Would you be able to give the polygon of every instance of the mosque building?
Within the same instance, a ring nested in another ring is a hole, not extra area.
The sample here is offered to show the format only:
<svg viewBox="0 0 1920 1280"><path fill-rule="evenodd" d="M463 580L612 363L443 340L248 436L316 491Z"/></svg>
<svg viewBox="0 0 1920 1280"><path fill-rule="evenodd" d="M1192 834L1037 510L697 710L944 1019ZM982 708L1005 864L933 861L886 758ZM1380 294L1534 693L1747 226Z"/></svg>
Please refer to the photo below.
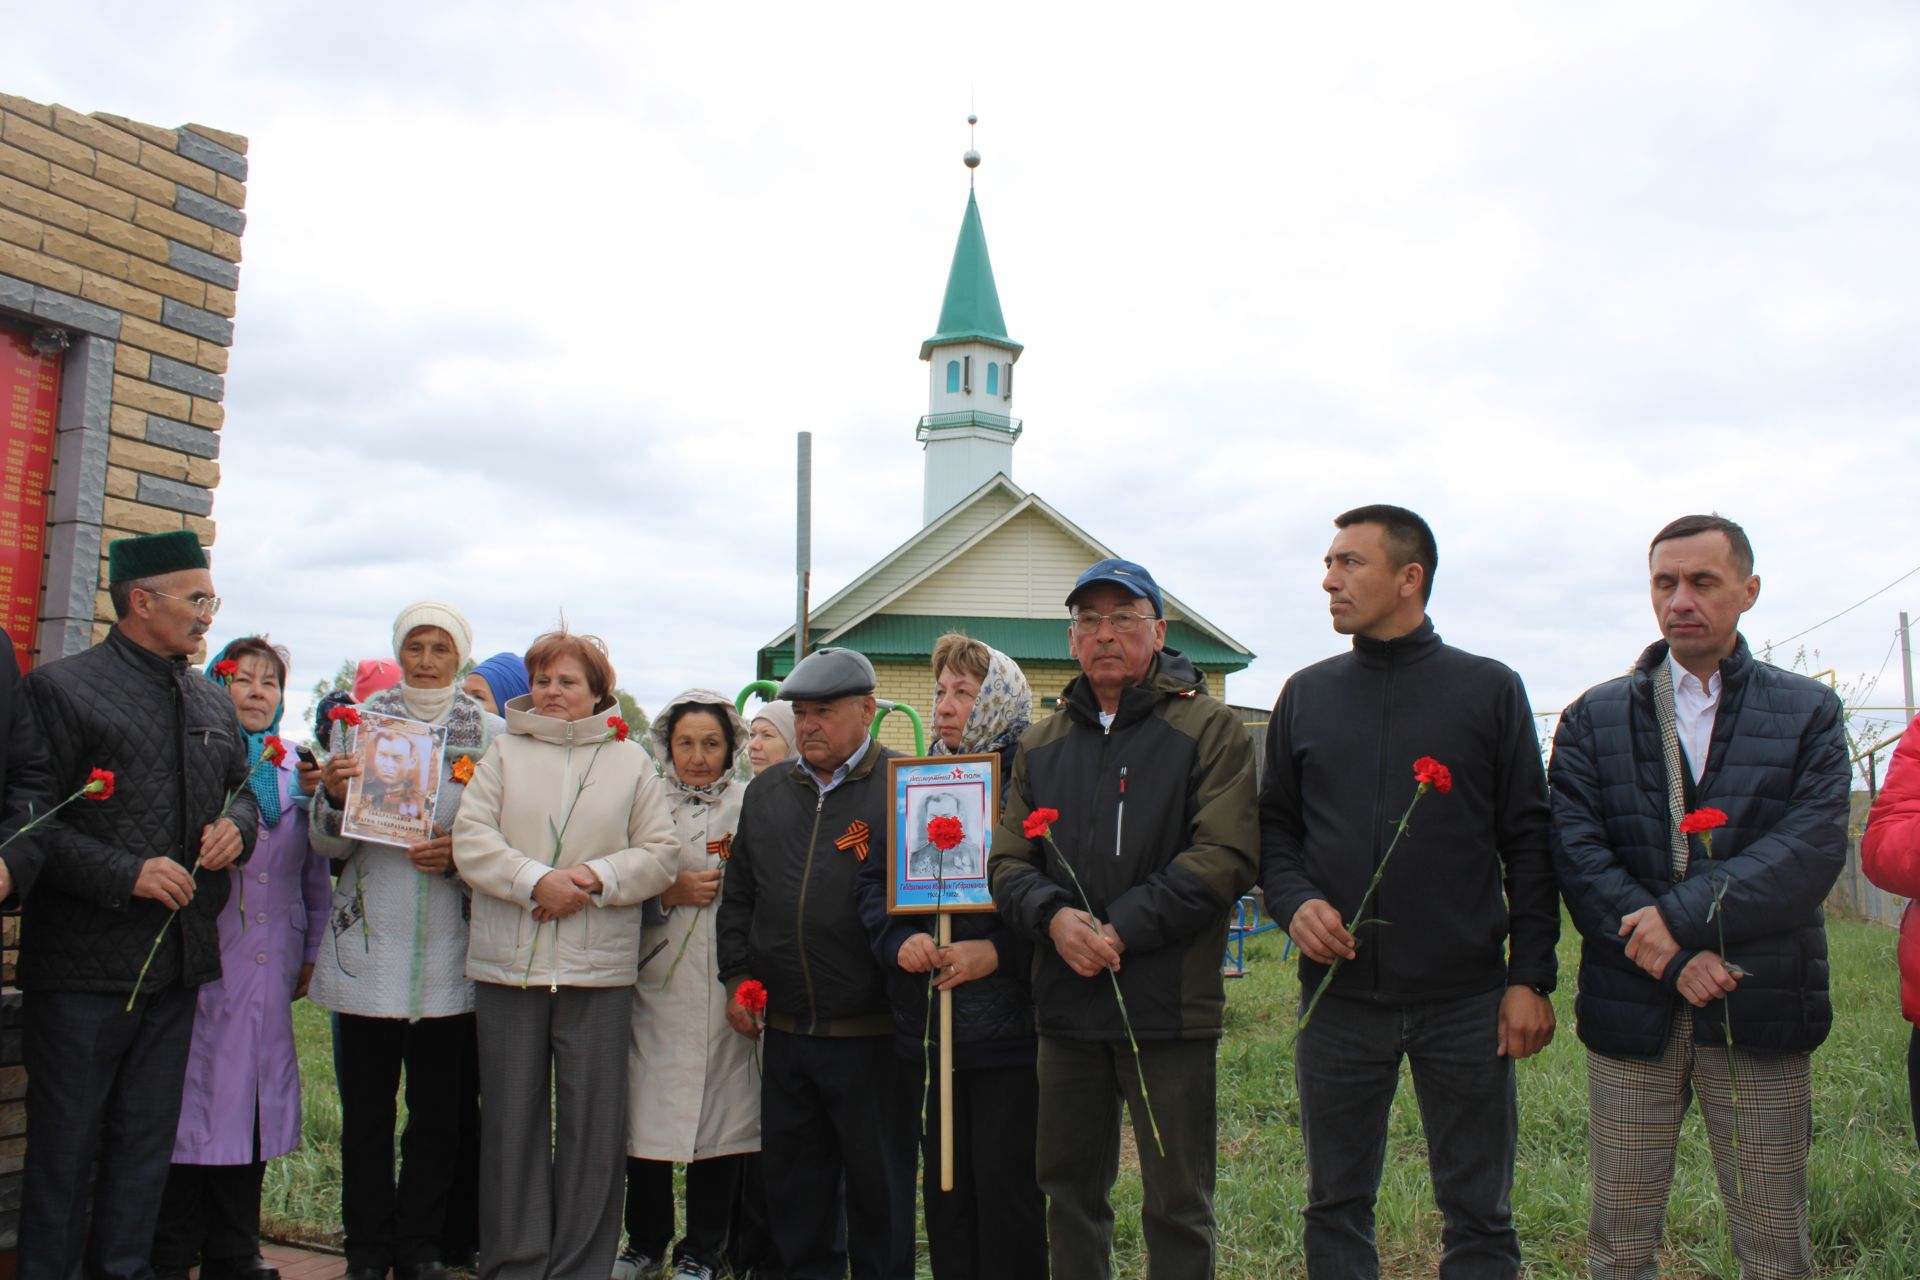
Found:
<svg viewBox="0 0 1920 1280"><path fill-rule="evenodd" d="M920 358L928 364L928 407L915 429L924 450L923 525L916 533L809 613L807 647L841 646L861 651L875 664L880 698L908 704L925 717L935 693L929 662L934 642L945 632L960 631L1006 653L1022 666L1038 700L1051 701L1080 672L1069 652L1066 597L1081 571L1100 559L1120 555L1155 568L1151 547L1109 547L1013 478L1013 451L1025 428L1014 412L1015 368L1025 348L1007 333L976 194L971 183L935 332L921 344ZM1169 625L1166 644L1186 655L1205 678L1209 692L1224 699L1226 674L1245 668L1255 658L1250 650L1201 616L1161 579ZM758 651L757 677L780 680L792 667L794 631L791 625ZM889 716L880 735L888 746L912 750L912 728L903 716ZM978 166L980 155L970 149L964 160L970 170Z"/></svg>

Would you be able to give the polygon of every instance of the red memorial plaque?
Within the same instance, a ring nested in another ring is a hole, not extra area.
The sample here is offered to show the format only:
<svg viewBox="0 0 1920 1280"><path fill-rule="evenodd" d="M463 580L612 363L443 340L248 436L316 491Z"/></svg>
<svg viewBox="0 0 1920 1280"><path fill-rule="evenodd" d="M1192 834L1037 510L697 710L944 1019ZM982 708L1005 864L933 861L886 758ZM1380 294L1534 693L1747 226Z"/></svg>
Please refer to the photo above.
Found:
<svg viewBox="0 0 1920 1280"><path fill-rule="evenodd" d="M29 331L0 324L0 622L12 639L21 670L30 668L45 559L46 520L61 359L59 354L43 355L32 350Z"/></svg>

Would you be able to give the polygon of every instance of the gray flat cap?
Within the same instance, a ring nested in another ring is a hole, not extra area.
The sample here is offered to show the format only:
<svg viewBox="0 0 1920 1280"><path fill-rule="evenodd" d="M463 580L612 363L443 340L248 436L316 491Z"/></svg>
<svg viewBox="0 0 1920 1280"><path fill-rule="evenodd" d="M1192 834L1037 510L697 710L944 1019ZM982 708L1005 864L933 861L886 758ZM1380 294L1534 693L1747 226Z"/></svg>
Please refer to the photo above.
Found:
<svg viewBox="0 0 1920 1280"><path fill-rule="evenodd" d="M780 686L779 698L789 701L824 701L847 696L872 694L876 686L876 674L873 666L866 656L854 650L842 648L823 648L803 658Z"/></svg>

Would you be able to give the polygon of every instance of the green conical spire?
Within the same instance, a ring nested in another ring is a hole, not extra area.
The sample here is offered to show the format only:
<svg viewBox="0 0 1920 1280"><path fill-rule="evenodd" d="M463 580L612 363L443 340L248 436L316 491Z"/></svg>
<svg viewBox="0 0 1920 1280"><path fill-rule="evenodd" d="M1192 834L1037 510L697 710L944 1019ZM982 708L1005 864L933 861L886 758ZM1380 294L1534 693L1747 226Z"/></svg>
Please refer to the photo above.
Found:
<svg viewBox="0 0 1920 1280"><path fill-rule="evenodd" d="M926 360L936 345L963 341L983 341L1018 353L1023 347L1007 336L981 219L974 194L970 191L950 270L936 334L922 343L921 358Z"/></svg>

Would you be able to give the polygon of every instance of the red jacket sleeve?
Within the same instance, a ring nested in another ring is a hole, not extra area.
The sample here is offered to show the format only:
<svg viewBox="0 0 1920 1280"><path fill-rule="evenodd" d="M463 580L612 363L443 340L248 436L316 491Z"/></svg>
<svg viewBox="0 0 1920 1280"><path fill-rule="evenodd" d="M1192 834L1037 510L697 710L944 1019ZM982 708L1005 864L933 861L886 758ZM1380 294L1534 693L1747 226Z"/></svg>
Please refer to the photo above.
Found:
<svg viewBox="0 0 1920 1280"><path fill-rule="evenodd" d="M1884 890L1907 897L1920 897L1920 717L1905 732L1894 754L1885 783L1872 806L1862 844L1862 870L1870 882Z"/></svg>

